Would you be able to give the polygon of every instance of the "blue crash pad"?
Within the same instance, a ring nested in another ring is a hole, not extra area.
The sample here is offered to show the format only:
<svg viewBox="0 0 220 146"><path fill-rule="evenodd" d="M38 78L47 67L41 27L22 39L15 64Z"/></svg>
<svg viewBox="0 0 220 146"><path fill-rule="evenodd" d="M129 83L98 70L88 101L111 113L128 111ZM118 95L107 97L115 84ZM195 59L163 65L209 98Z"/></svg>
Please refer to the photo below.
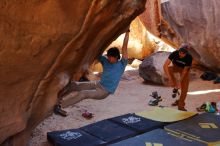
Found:
<svg viewBox="0 0 220 146"><path fill-rule="evenodd" d="M145 133L141 135L136 136L132 138L127 139L120 142L118 142L114 144L108 145L111 146L207 146L206 144L200 143L196 141L190 141L176 137L176 136L171 135L166 131L162 129L157 129L150 132Z"/></svg>
<svg viewBox="0 0 220 146"><path fill-rule="evenodd" d="M81 128L81 129L90 134L108 143L111 143L119 141L137 135L137 132L134 131L121 126L115 123L108 120L105 120L92 124L86 126Z"/></svg>
<svg viewBox="0 0 220 146"><path fill-rule="evenodd" d="M57 131L49 132L47 134L47 138L53 145L58 146L102 146L107 144L103 141L82 131L83 130L76 129L72 129L70 130Z"/></svg>
<svg viewBox="0 0 220 146"><path fill-rule="evenodd" d="M123 126L129 128L138 132L139 133L143 133L148 132L155 129L159 128L163 128L167 124L163 122L155 121L141 117L137 115L133 114L128 114L124 115L116 117L109 119L110 120Z"/></svg>

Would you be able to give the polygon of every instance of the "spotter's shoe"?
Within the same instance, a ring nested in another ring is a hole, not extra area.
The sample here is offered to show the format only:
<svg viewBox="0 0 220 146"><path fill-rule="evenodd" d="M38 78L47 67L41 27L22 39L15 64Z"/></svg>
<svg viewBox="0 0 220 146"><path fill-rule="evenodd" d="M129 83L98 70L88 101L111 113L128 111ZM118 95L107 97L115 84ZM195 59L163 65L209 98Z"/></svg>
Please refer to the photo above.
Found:
<svg viewBox="0 0 220 146"><path fill-rule="evenodd" d="M178 110L184 111L188 111L183 107L180 107L182 108L178 107Z"/></svg>
<svg viewBox="0 0 220 146"><path fill-rule="evenodd" d="M174 106L177 106L179 101L177 99L175 102L170 105Z"/></svg>

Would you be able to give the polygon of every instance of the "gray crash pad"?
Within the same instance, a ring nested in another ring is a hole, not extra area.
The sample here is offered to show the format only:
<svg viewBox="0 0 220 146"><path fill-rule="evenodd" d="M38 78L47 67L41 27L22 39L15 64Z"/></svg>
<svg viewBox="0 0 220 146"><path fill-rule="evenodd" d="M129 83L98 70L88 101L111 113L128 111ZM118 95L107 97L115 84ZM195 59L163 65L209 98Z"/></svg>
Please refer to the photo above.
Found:
<svg viewBox="0 0 220 146"><path fill-rule="evenodd" d="M198 141L190 141L179 138L170 134L166 131L162 129L157 129L150 132L145 133L141 135L136 136L132 138L127 139L120 142L109 145L110 146L207 146L206 144L197 142Z"/></svg>
<svg viewBox="0 0 220 146"><path fill-rule="evenodd" d="M201 141L208 142L213 142L220 141L220 116L210 113L205 113L198 115L189 119L184 120L176 123L165 126L165 129L169 131L177 132L181 134L186 136L196 138Z"/></svg>

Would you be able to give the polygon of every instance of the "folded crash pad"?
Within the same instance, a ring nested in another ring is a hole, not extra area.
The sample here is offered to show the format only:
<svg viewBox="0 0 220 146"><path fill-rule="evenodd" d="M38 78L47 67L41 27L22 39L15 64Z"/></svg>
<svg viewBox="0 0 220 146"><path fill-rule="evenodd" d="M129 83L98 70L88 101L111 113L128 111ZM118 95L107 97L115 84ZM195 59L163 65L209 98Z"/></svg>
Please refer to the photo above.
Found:
<svg viewBox="0 0 220 146"><path fill-rule="evenodd" d="M108 120L102 120L104 121L97 122L86 126L81 128L84 131L104 141L108 143L116 142L121 140L126 139L135 135L138 133L130 129L123 127L118 124L115 123Z"/></svg>
<svg viewBox="0 0 220 146"><path fill-rule="evenodd" d="M58 131L48 132L47 134L47 138L53 145L58 146L92 146L102 146L106 144L105 142L79 129L69 129L71 130L66 130Z"/></svg>
<svg viewBox="0 0 220 146"><path fill-rule="evenodd" d="M166 124L167 123L156 121L155 121L148 119L142 117L134 114L126 114L121 116L120 116L109 119L110 120L123 126L124 127L128 127L126 128L132 129L138 132L139 133L143 133L148 132L155 129L159 128L163 128Z"/></svg>

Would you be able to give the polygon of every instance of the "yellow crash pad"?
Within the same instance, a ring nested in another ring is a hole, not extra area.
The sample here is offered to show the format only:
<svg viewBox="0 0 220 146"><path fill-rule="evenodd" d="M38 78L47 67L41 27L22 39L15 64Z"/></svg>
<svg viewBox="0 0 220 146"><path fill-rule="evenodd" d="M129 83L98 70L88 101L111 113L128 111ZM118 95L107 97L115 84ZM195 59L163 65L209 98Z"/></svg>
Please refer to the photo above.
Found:
<svg viewBox="0 0 220 146"><path fill-rule="evenodd" d="M198 113L194 112L182 111L175 109L167 107L154 107L153 110L140 112L136 113L135 114L142 117L156 121L165 122L173 122L183 120L196 115Z"/></svg>

